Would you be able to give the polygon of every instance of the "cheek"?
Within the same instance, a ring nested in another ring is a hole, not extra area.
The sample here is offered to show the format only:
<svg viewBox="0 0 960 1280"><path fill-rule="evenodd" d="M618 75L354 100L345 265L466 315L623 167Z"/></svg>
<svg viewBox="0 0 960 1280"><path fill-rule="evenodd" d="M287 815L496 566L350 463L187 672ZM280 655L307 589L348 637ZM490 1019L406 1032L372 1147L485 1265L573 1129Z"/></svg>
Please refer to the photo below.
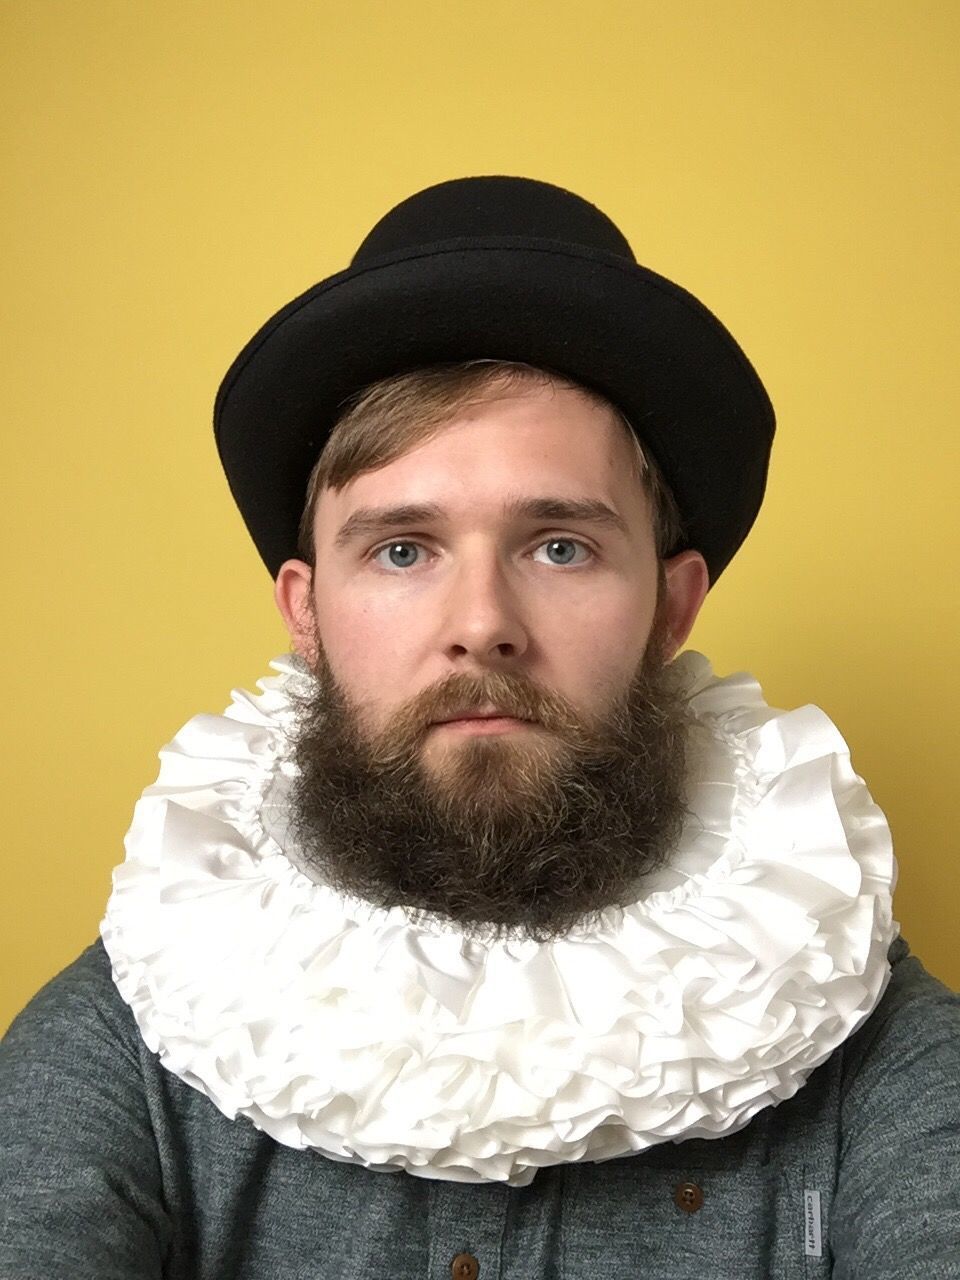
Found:
<svg viewBox="0 0 960 1280"><path fill-rule="evenodd" d="M608 692L620 690L632 680L643 658L654 619L655 607L653 601L620 601L607 603L606 608L601 601L586 615L575 620L567 619L557 636L558 652L562 652L565 666L573 673L579 671L582 678L595 688L599 685Z"/></svg>
<svg viewBox="0 0 960 1280"><path fill-rule="evenodd" d="M416 643L418 621L422 616L405 610L401 619L396 608L385 604L379 607L350 600L349 593L344 593L335 601L318 600L319 635L329 667L338 681L354 699L390 699L391 691L403 697L404 675L410 664L410 656Z"/></svg>
<svg viewBox="0 0 960 1280"><path fill-rule="evenodd" d="M554 636L567 646L575 644L586 653L604 651L626 655L631 649L641 653L654 621L657 602L657 575L655 566L645 567L642 577L634 581L616 578L597 584L596 589L573 601L565 601L563 609L545 610L542 620Z"/></svg>
<svg viewBox="0 0 960 1280"><path fill-rule="evenodd" d="M635 678L643 658L654 615L654 601L641 598L637 594L597 592L587 606L547 612L541 620L534 640L539 659L531 669L532 676L546 687L552 687L579 708L605 713L611 701L620 696Z"/></svg>

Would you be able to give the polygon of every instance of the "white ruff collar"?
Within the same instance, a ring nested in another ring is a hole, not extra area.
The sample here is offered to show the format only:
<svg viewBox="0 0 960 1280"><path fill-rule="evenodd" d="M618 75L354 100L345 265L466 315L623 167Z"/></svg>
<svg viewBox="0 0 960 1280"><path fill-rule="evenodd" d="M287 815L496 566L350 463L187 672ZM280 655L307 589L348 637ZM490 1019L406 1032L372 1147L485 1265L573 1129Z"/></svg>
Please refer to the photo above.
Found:
<svg viewBox="0 0 960 1280"><path fill-rule="evenodd" d="M231 1119L241 1114L282 1144L370 1167L436 1179L526 1186L541 1166L615 1158L666 1141L719 1137L743 1128L757 1112L790 1097L875 1008L889 981L888 948L900 930L891 913L897 869L886 820L853 770L845 742L829 718L814 705L783 713L766 706L757 683L744 672L719 680L702 654L687 650L671 666L687 684L696 721L687 798L691 814L670 867L651 876L638 903L606 909L599 930L571 932L559 941L469 941L450 923L413 924L404 908L377 909L310 879L267 831L268 811L291 768L282 751L292 714L287 688L308 676L292 655L270 663L281 674L259 680L260 695L237 691L224 716L198 715L160 752L161 774L139 799L101 929L116 984L149 1048L171 1072L206 1095Z"/></svg>

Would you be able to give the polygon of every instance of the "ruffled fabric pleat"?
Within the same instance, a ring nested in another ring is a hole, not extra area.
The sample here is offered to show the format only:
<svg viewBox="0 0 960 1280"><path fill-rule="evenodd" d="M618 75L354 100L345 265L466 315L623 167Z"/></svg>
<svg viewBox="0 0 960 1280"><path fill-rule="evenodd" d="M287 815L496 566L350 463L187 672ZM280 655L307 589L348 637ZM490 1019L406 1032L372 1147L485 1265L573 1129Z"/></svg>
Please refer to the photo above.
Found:
<svg viewBox="0 0 960 1280"><path fill-rule="evenodd" d="M671 664L695 714L685 831L670 865L646 880L642 899L604 912L599 929L575 929L556 942L470 940L439 917L414 923L405 908L378 909L314 881L274 836L283 815L292 688L312 679L293 655L277 659L255 695L237 690L224 716L195 716L160 753L160 775L137 803L100 930L116 983L147 1044L167 1069L208 1097L229 1118L243 1116L278 1142L380 1170L446 1180L527 1185L541 1166L615 1158L661 1142L725 1136L800 1089L809 1075L873 1012L889 981L888 948L900 930L891 913L897 871L888 824L852 767L846 743L826 714L811 705L787 713L767 707L757 682L745 673L717 679L704 656L689 650Z"/></svg>

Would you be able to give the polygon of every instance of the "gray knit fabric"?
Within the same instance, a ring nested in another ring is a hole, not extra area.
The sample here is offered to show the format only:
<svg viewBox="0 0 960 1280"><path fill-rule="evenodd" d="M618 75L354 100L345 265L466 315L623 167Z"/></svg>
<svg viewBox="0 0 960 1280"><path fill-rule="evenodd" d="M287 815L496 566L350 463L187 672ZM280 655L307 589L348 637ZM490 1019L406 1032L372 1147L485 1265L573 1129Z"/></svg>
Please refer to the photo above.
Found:
<svg viewBox="0 0 960 1280"><path fill-rule="evenodd" d="M204 1094L167 1072L145 1045L111 978L109 960L99 940L42 990L17 1018L0 1047L0 1278L7 1280L362 1280L451 1280L453 1258L466 1252L479 1262L479 1280L747 1280L833 1277L837 1280L941 1280L960 1277L960 998L932 977L901 939L890 950L894 976L881 1003L862 1028L821 1066L794 1098L761 1112L742 1132L720 1139L664 1144L636 1156L541 1170L527 1188L456 1184L376 1172L284 1147L243 1120L229 1121ZM677 1187L696 1184L688 1200L703 1202L690 1212L677 1204Z"/></svg>

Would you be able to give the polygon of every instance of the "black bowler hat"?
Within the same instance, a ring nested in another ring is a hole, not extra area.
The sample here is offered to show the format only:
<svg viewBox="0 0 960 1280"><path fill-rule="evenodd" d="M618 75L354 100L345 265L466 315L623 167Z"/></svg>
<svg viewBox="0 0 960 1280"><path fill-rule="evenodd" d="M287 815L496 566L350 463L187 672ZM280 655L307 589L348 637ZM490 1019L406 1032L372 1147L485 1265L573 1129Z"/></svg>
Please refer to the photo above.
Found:
<svg viewBox="0 0 960 1280"><path fill-rule="evenodd" d="M365 237L348 268L322 281L286 305L261 327L232 363L217 394L213 420L218 450L234 498L262 558L274 578L284 560L295 556L308 479L346 398L378 379L428 365L486 357L521 362L558 372L601 393L621 410L658 464L676 500L686 533L671 554L691 547L702 552L714 583L750 530L762 501L775 423L772 405L752 365L726 328L690 293L637 263L627 241L610 219L585 199L551 184L525 178L486 175L446 181L413 195L388 212Z"/></svg>

